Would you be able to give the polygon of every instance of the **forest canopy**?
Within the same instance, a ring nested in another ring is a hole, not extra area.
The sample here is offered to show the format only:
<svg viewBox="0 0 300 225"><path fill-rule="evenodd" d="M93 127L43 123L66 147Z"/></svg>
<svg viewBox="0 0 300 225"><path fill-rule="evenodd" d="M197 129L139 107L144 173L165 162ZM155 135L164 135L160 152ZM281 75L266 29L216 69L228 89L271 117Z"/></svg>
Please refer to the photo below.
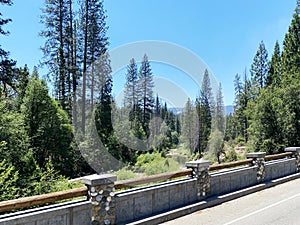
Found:
<svg viewBox="0 0 300 225"><path fill-rule="evenodd" d="M126 70L123 105L118 107L112 93L113 82L109 53L109 44L107 17L102 0L81 0L76 8L72 0L46 0L41 13L41 21L43 28L40 33L45 43L40 47L43 54L42 65L47 68L48 74L39 74L38 66L31 72L27 66L17 67L16 61L10 58L9 51L0 47L0 182L1 200L5 200L51 192L74 187L67 179L83 176L87 174L107 172L113 163L118 173L127 178L137 175L149 175L179 169L181 162L170 157L175 151L186 160L204 158L216 163L235 160L244 157L235 151L235 147L242 146L248 151L264 151L269 154L282 153L287 146L300 146L300 5L298 1L291 23L282 44L275 42L273 53L268 53L264 41L260 42L249 71L245 70L244 74L236 74L234 82L235 91L234 112L226 116L223 98L222 84L218 85L217 91L212 92L211 75L206 68L203 74L203 80L197 96L187 100L184 109L169 108L168 103L154 92L156 74L146 52L142 52L139 59L129 58ZM10 34L4 27L12 21L0 12L0 35L5 36ZM1 5L10 6L14 3L10 0L0 0ZM101 148L96 144L94 135L101 139Z"/></svg>

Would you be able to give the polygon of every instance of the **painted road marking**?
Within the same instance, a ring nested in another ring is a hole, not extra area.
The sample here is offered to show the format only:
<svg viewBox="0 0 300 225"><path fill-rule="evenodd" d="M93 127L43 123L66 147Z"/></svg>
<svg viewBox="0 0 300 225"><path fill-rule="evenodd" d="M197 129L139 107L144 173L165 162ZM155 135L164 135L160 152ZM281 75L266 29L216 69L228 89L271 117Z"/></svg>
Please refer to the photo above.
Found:
<svg viewBox="0 0 300 225"><path fill-rule="evenodd" d="M241 217L224 224L225 225L229 225L242 220L251 216L259 213L266 210L281 204L295 198L300 197L300 193L295 195L294 195L286 199L280 201L276 203L272 204L268 206L253 212Z"/></svg>

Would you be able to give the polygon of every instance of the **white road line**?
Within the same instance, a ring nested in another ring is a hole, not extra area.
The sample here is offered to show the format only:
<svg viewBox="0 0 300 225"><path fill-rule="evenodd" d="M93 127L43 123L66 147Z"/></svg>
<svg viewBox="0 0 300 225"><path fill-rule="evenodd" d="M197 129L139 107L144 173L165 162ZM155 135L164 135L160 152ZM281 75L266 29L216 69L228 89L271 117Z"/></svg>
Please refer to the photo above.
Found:
<svg viewBox="0 0 300 225"><path fill-rule="evenodd" d="M270 205L266 207L253 212L241 217L224 224L225 225L229 225L242 220L246 218L259 213L263 211L276 206L288 201L292 199L300 196L300 192L299 194L297 194L286 199L280 201L276 203Z"/></svg>

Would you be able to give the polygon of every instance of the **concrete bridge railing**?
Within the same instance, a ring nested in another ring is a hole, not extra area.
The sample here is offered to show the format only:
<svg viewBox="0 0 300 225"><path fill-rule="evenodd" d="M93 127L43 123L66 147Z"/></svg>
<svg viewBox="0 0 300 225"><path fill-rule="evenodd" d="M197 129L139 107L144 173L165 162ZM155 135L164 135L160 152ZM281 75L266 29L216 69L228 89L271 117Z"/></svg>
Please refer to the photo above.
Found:
<svg viewBox="0 0 300 225"><path fill-rule="evenodd" d="M81 200L58 204L4 215L0 216L0 225L34 225L43 224L47 225L54 224L70 225L107 224L123 224L141 219L199 202L213 196L217 196L250 187L282 177L300 172L300 148L287 148L285 153L272 156L266 156L265 153L251 153L247 154L247 160L225 164L210 166L209 161L194 161L186 163L187 169L183 171L152 176L148 178L143 178L126 181L116 181L116 176L108 174L104 175L92 175L83 178L82 182L86 185L85 190L81 189L76 192L78 197L78 191L86 195L86 200ZM127 187L160 180L165 180L179 176L188 176L180 179L126 190L116 191L116 189ZM2 208L11 209L18 205L18 200L14 200L0 203L0 213ZM243 166L241 167L222 170L223 169L237 166ZM22 200L24 205L25 200ZM73 195L68 194L69 197Z"/></svg>

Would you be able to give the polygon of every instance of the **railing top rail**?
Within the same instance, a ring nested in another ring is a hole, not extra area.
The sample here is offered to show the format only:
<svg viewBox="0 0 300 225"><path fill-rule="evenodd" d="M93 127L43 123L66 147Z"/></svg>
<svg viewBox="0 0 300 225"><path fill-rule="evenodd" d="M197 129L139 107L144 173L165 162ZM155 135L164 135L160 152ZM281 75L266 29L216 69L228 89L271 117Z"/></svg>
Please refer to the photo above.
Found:
<svg viewBox="0 0 300 225"><path fill-rule="evenodd" d="M78 197L87 196L87 188L85 187L80 187L82 188L77 188L63 191L46 194L41 195L22 198L11 200L0 202L0 212L4 212L25 208L29 208L29 207L41 205L67 199Z"/></svg>
<svg viewBox="0 0 300 225"><path fill-rule="evenodd" d="M136 178L132 179L119 181L115 182L115 188L118 189L126 188L149 183L162 181L175 178L191 175L192 171L192 169L184 169L184 170L172 172L165 173L161 174L153 175L145 177Z"/></svg>
<svg viewBox="0 0 300 225"><path fill-rule="evenodd" d="M78 188L59 192L29 197L12 200L0 202L0 213L29 207L41 205L67 199L84 196L87 196L87 188L85 187ZM184 170L166 173L149 176L120 181L115 182L115 189L121 189L154 182L158 182L190 175L192 174L192 169L184 169ZM244 160L233 162L216 165L212 165L209 167L209 171L214 171L218 170L231 168L245 165L249 165L252 161L251 159ZM285 153L267 156L265 157L265 161L269 161L273 160L282 159L292 155L292 153L288 152Z"/></svg>
<svg viewBox="0 0 300 225"><path fill-rule="evenodd" d="M285 152L287 153L284 153L272 155L265 156L265 161L270 161L279 159L283 159L292 155L294 153L290 152Z"/></svg>
<svg viewBox="0 0 300 225"><path fill-rule="evenodd" d="M248 165L253 161L250 159L245 159L247 160L243 160L232 162L222 164L212 165L209 167L209 171L213 171L218 170L231 168L241 166Z"/></svg>

